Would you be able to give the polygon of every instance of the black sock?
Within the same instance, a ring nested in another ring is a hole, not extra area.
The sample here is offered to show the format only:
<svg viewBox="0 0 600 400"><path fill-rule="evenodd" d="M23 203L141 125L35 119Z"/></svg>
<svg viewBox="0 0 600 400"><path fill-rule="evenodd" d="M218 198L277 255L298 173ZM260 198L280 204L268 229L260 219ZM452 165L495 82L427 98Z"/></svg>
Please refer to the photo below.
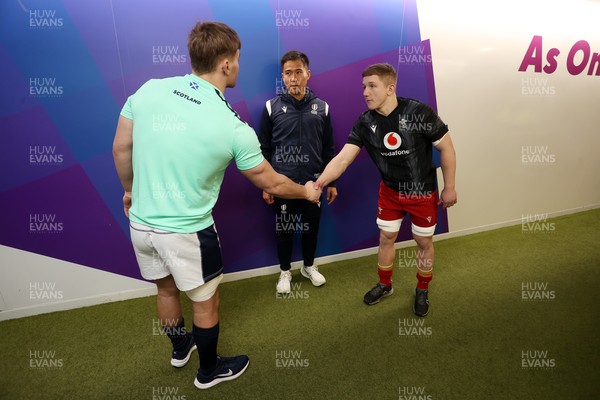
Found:
<svg viewBox="0 0 600 400"><path fill-rule="evenodd" d="M215 370L217 362L217 348L219 333L219 322L211 328L200 328L194 325L193 332L194 339L198 350L200 361L200 370L204 375L208 375Z"/></svg>
<svg viewBox="0 0 600 400"><path fill-rule="evenodd" d="M177 326L169 327L163 326L163 330L167 335L171 341L173 346L174 351L184 351L188 344L189 344L188 333L185 327L183 318L182 318Z"/></svg>

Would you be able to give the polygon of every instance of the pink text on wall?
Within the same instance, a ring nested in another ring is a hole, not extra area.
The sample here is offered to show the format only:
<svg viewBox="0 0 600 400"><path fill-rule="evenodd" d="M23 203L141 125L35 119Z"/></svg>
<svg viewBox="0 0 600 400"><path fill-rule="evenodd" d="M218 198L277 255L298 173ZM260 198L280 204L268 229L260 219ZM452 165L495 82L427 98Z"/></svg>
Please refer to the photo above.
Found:
<svg viewBox="0 0 600 400"><path fill-rule="evenodd" d="M525 73L529 67L533 66L536 73L542 73L551 74L555 72L559 64L559 56L562 52L557 48L551 48L544 54L542 42L542 36L534 35L518 70ZM566 67L568 72L572 75L579 75L583 73L589 76L600 76L600 54L596 52L592 52L590 44L584 40L580 40L573 44L568 53L566 59Z"/></svg>

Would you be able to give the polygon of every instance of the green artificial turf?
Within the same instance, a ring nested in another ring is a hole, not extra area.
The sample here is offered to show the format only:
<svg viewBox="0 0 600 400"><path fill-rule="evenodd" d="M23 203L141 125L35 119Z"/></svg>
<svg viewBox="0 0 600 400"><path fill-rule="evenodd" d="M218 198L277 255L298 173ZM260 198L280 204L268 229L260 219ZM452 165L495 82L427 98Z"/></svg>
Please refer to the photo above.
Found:
<svg viewBox="0 0 600 400"><path fill-rule="evenodd" d="M534 231L524 231L521 225L436 242L436 259L430 291L431 312L426 318L415 317L411 310L416 279L415 248L399 249L393 278L395 294L372 307L362 303L363 294L377 282L376 255L319 266L328 283L317 289L294 270L292 295L278 299L274 291L277 274L221 284L221 331L219 350L222 355L248 354L252 362L245 374L235 381L222 383L204 392L192 386L198 363L197 355L181 370L169 365L170 343L156 325L155 297L138 299L0 322L0 399L404 399L425 400L462 399L594 399L600 392L598 373L600 365L599 298L600 271L600 209L551 219ZM191 308L182 294L187 326L191 327Z"/></svg>

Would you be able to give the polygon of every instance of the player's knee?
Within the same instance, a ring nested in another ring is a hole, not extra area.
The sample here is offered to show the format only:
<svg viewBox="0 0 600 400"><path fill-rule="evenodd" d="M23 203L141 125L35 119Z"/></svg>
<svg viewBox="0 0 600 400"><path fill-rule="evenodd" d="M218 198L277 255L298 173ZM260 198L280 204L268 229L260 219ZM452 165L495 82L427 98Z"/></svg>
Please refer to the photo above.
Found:
<svg viewBox="0 0 600 400"><path fill-rule="evenodd" d="M398 233L397 231L395 232L388 232L381 230L380 233L379 239L379 243L380 247L388 247L393 246L397 237Z"/></svg>
<svg viewBox="0 0 600 400"><path fill-rule="evenodd" d="M158 296L167 297L179 296L180 292L175 283L172 276L170 275L161 279L155 280L157 287L157 292Z"/></svg>

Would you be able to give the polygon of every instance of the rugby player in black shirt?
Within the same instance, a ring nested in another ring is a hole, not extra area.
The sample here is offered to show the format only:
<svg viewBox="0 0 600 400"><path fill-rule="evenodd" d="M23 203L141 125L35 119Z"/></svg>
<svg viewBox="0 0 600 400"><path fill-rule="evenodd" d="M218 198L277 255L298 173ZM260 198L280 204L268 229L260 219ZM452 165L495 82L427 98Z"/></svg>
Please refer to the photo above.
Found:
<svg viewBox="0 0 600 400"><path fill-rule="evenodd" d="M368 109L357 120L346 144L337 156L333 158L315 184L319 189L338 178L354 160L363 146L380 171L382 178L379 191L377 222L380 232L380 241L378 255L378 269L379 281L364 297L364 303L372 305L393 293L392 277L395 254L394 245L404 216L409 213L412 224L412 233L418 247L417 258L418 263L417 284L413 310L416 315L423 317L429 312L428 285L431 280L434 255L433 236L437 220L438 205L448 208L456 204L455 178L456 160L454 147L447 127L429 106L416 100L396 96L397 73L390 64L375 64L366 68L362 74L363 93ZM439 197L436 187L436 173L432 158L432 146L440 151L440 160L444 183L444 187Z"/></svg>

